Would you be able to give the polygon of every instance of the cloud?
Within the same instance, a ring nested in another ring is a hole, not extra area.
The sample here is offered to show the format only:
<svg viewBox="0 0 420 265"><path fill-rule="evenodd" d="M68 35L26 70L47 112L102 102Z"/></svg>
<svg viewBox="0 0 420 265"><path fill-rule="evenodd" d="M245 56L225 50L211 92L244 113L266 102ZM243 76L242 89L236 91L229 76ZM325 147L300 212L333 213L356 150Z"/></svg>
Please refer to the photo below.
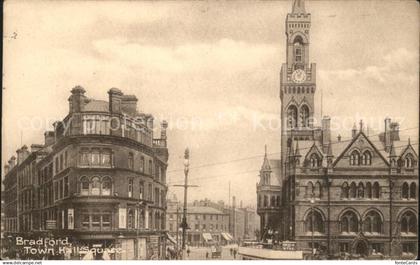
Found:
<svg viewBox="0 0 420 265"><path fill-rule="evenodd" d="M411 83L417 81L417 65L413 59L418 57L417 53L411 52L404 48L400 48L391 52L383 57L382 65L370 65L362 69L356 69L352 68L340 70L334 70L326 71L320 70L319 73L320 77L325 80L330 80L331 82L335 82L339 81L363 83L371 80L381 85L387 85L400 82L407 83Z"/></svg>
<svg viewBox="0 0 420 265"><path fill-rule="evenodd" d="M155 70L160 72L169 73L179 73L188 74L193 73L221 71L232 72L239 72L257 68L275 55L276 51L275 47L267 44L251 44L246 42L227 39L222 39L213 43L188 43L176 46L175 47L150 45L126 41L128 40L119 37L114 39L105 39L94 41L93 45L98 53L105 58L132 67L137 67L151 71Z"/></svg>

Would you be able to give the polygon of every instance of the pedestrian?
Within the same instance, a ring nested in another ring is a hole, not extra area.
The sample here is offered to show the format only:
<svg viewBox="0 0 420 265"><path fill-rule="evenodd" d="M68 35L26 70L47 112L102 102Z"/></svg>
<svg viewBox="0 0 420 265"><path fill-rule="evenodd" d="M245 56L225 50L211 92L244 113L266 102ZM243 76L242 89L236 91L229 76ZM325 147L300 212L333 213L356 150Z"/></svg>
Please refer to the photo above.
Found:
<svg viewBox="0 0 420 265"><path fill-rule="evenodd" d="M187 250L187 256L189 257L190 252L191 252L189 247Z"/></svg>
<svg viewBox="0 0 420 265"><path fill-rule="evenodd" d="M233 250L234 249L230 248L230 254L232 257Z"/></svg>
<svg viewBox="0 0 420 265"><path fill-rule="evenodd" d="M207 251L206 253L206 259L210 258L209 257L209 253Z"/></svg>
<svg viewBox="0 0 420 265"><path fill-rule="evenodd" d="M235 249L234 248L233 253L234 259L236 259L237 250Z"/></svg>

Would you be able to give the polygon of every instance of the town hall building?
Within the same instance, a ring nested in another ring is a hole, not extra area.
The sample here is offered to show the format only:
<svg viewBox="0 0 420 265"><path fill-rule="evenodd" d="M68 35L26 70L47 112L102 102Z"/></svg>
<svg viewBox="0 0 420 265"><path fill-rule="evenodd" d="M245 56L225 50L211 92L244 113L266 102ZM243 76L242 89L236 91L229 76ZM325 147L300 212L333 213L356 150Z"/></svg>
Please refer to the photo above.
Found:
<svg viewBox="0 0 420 265"><path fill-rule="evenodd" d="M389 257L413 258L417 255L418 241L418 143L410 143L410 139L403 139L399 132L399 124L385 117L383 133L369 136L362 121L357 121L358 125L353 126L350 139L343 139L339 134L335 140L331 134L330 117L324 116L318 128L313 121L315 105L314 98L316 91L316 64L310 62L309 51L311 20L311 14L306 12L303 0L294 0L292 11L286 17L287 58L280 71L280 93L282 129L281 136L281 156L277 159L270 159L265 155L260 173L260 180L257 184L258 206L257 211L261 218L262 239L269 237L275 242L287 240L296 242L296 248L302 250L311 258L368 258L377 259Z"/></svg>

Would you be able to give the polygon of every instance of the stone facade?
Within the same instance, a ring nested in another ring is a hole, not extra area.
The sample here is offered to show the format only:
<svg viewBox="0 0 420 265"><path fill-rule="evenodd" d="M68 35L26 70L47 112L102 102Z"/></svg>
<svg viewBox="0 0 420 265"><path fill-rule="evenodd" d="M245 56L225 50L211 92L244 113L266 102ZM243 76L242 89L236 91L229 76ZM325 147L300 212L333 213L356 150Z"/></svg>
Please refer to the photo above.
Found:
<svg viewBox="0 0 420 265"><path fill-rule="evenodd" d="M84 89L78 86L72 89L69 101L69 113L63 120L55 123L53 131L45 132L45 143L41 145L32 145L30 152L25 145L17 151L17 165L13 156L5 169L4 183L7 194L5 198L5 230L8 235L28 237L32 234L60 237L68 237L75 246L84 246L121 247L125 251L121 254L109 253L110 259L148 259L165 255L166 176L168 153L166 145L166 122L162 123L160 139L155 139L153 133L153 116L137 112L137 97L130 95L124 95L119 89L113 88L109 90L109 102L87 98ZM72 253L70 257L76 259L84 256L78 253ZM63 256L54 256L55 259Z"/></svg>
<svg viewBox="0 0 420 265"><path fill-rule="evenodd" d="M295 0L292 13L287 15L286 24L287 48L287 62L283 64L280 76L280 90L282 127L280 159L270 160L265 156L260 173L260 180L257 185L258 203L258 212L261 217L262 238L266 239L268 230L274 239L296 241L298 248L309 254L314 248L318 257L380 258L385 257L414 258L417 252L418 180L418 155L417 144L411 144L409 139L403 139L399 132L399 124L386 117L384 124L384 131L378 135L368 135L361 120L357 129L355 124L349 139L343 139L339 134L336 140L332 140L329 117L323 117L320 128L313 125L314 95L316 88L316 77L315 64L309 62L309 52L310 14L305 11L304 1Z"/></svg>

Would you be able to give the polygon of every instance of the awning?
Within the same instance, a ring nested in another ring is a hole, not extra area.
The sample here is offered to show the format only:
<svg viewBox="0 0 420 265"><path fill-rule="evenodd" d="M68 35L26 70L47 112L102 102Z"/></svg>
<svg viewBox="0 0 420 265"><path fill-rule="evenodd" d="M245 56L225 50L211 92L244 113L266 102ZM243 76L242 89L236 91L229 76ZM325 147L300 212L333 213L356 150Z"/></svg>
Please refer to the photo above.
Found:
<svg viewBox="0 0 420 265"><path fill-rule="evenodd" d="M221 234L223 238L227 241L231 241L230 240L229 236L225 233L222 232Z"/></svg>
<svg viewBox="0 0 420 265"><path fill-rule="evenodd" d="M204 233L202 234L204 239L204 240L208 241L212 241L213 240L211 234L209 233Z"/></svg>
<svg viewBox="0 0 420 265"><path fill-rule="evenodd" d="M176 244L177 243L175 238L174 238L168 233L166 233L167 238L171 243Z"/></svg>
<svg viewBox="0 0 420 265"><path fill-rule="evenodd" d="M232 236L228 233L226 233L226 234L231 242L232 241L234 240L233 236Z"/></svg>

